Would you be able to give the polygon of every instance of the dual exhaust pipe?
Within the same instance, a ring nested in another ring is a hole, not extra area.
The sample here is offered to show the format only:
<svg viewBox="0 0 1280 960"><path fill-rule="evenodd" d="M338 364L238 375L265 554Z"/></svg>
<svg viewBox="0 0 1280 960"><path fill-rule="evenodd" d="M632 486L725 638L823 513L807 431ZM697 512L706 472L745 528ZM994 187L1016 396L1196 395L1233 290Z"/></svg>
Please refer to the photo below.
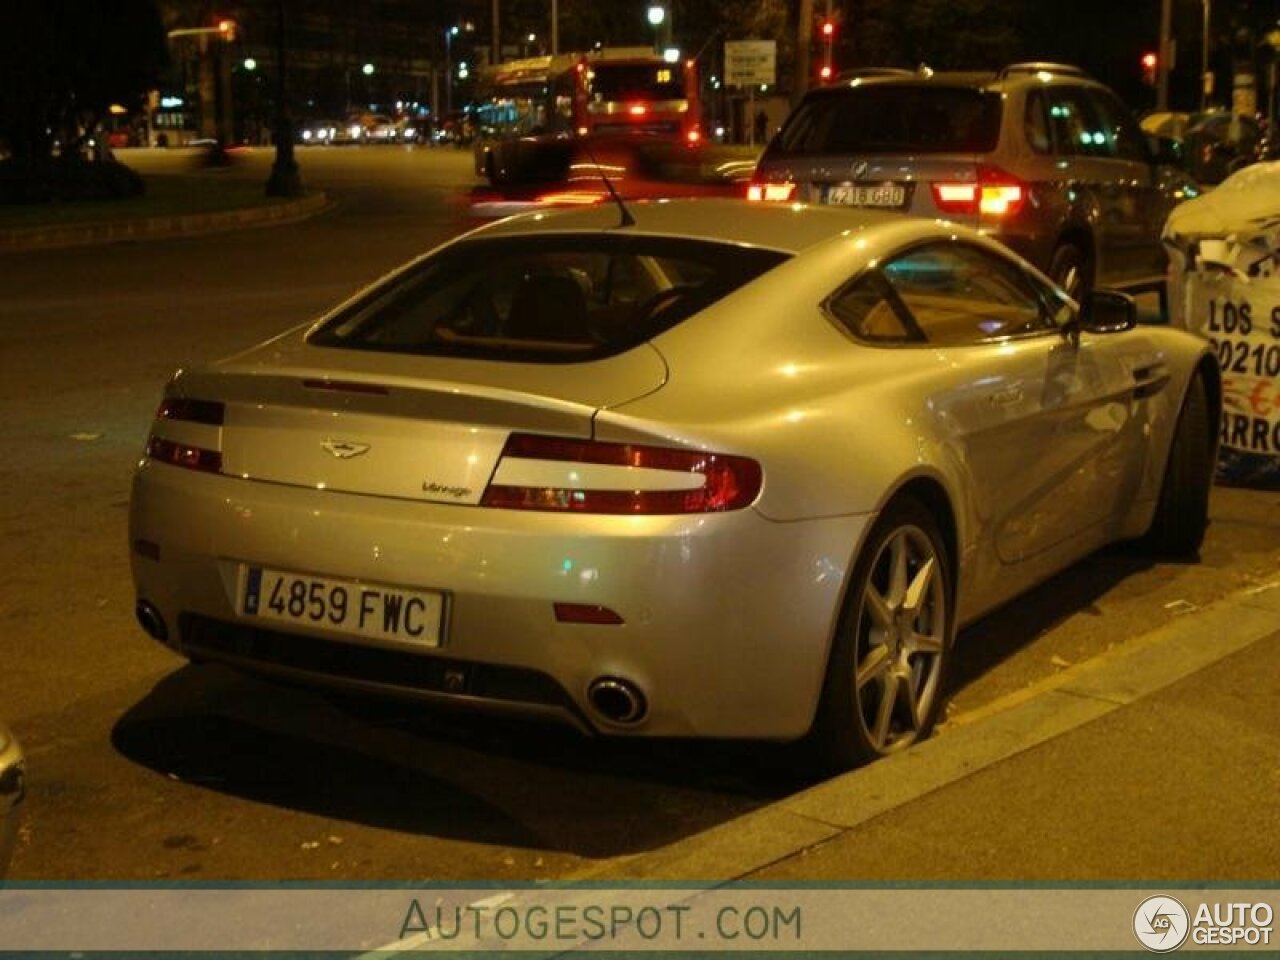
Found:
<svg viewBox="0 0 1280 960"><path fill-rule="evenodd" d="M139 624L148 635L162 643L168 644L168 632L164 619L156 607L146 600L138 600L135 607L135 615Z"/></svg>
<svg viewBox="0 0 1280 960"><path fill-rule="evenodd" d="M640 723L647 714L647 701L642 691L630 681L615 677L602 677L593 681L587 689L588 700L593 710L601 717L611 724L621 726L630 726Z"/></svg>

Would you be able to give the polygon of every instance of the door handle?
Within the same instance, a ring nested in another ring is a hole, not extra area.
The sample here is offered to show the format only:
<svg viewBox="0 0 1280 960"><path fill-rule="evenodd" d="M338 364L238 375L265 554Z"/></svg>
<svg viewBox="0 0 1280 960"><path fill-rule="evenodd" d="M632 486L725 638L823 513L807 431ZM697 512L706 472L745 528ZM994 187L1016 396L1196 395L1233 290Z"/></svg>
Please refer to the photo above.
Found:
<svg viewBox="0 0 1280 960"><path fill-rule="evenodd" d="M1161 362L1147 366L1134 368L1132 374L1135 383L1134 394L1135 399L1143 399L1159 393L1171 381L1167 366Z"/></svg>

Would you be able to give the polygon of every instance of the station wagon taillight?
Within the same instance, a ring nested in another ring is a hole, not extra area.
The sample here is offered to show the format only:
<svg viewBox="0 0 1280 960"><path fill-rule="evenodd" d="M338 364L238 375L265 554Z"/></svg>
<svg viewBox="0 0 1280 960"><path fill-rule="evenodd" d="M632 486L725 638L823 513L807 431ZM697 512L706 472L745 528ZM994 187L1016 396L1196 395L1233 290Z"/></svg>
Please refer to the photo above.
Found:
<svg viewBox="0 0 1280 960"><path fill-rule="evenodd" d="M979 215L998 219L1016 214L1026 199L1026 185L1017 178L998 168L979 165L976 181L938 181L931 184L935 204L942 213L958 215Z"/></svg>
<svg viewBox="0 0 1280 960"><path fill-rule="evenodd" d="M762 487L762 467L751 458L694 450L516 433L509 436L494 474L481 500L481 507L558 512L647 515L721 512L749 507Z"/></svg>
<svg viewBox="0 0 1280 960"><path fill-rule="evenodd" d="M792 182L753 182L748 186L747 199L751 201L787 202L792 199L796 191L796 184Z"/></svg>

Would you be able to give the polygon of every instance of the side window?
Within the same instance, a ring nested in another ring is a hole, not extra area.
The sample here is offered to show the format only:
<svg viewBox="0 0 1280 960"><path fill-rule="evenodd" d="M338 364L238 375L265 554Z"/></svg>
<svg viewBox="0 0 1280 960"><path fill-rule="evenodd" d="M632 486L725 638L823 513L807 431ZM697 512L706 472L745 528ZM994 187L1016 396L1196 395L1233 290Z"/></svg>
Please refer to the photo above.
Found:
<svg viewBox="0 0 1280 960"><path fill-rule="evenodd" d="M857 339L874 343L925 343L925 338L890 284L877 269L866 273L831 299L827 305L832 317Z"/></svg>
<svg viewBox="0 0 1280 960"><path fill-rule="evenodd" d="M1028 96L1025 107L1024 126L1027 140L1033 151L1039 154L1051 153L1052 147L1044 98L1040 90L1033 90Z"/></svg>
<svg viewBox="0 0 1280 960"><path fill-rule="evenodd" d="M1128 110L1115 96L1104 90L1089 90L1089 97L1096 107L1102 131L1109 141L1112 155L1135 162L1145 162L1149 159L1143 133Z"/></svg>
<svg viewBox="0 0 1280 960"><path fill-rule="evenodd" d="M1041 333L1055 329L1047 305L1022 269L1014 262L966 243L955 242L922 246L903 254L882 267L884 276L909 313L923 341L943 345L974 344L1002 338Z"/></svg>
<svg viewBox="0 0 1280 960"><path fill-rule="evenodd" d="M1083 89L1074 87L1058 87L1048 90L1050 122L1058 152L1062 154L1098 157L1115 156L1114 144L1097 112L1093 102Z"/></svg>

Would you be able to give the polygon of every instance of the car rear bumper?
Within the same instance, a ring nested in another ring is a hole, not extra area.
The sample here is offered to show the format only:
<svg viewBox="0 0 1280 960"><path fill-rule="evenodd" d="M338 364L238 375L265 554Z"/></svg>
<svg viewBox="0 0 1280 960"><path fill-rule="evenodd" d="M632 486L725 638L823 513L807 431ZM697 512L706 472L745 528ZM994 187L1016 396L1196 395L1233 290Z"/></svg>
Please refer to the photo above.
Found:
<svg viewBox="0 0 1280 960"><path fill-rule="evenodd" d="M290 678L491 710L555 716L583 729L622 734L790 739L802 735L812 720L849 561L869 518L864 515L785 523L768 521L753 510L682 516L586 516L514 511L359 496L241 480L147 462L135 476L130 526L136 596L163 620L169 645L194 658L216 659ZM440 647L425 648L324 633L243 616L236 605L246 563L358 582L440 591L446 598L447 619ZM643 720L627 725L611 723L592 707L587 691L601 678L622 678L641 691L648 707ZM605 607L621 616L622 624L565 623L555 617L556 602Z"/></svg>

